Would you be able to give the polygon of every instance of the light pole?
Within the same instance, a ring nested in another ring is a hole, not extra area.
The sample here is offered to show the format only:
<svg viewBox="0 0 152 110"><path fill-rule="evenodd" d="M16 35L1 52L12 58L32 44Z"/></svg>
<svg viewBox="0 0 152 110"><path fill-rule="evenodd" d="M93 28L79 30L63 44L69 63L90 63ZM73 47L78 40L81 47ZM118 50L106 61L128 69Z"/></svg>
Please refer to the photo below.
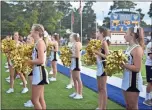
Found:
<svg viewBox="0 0 152 110"><path fill-rule="evenodd" d="M104 16L104 11L102 9L102 24L103 26Z"/></svg>

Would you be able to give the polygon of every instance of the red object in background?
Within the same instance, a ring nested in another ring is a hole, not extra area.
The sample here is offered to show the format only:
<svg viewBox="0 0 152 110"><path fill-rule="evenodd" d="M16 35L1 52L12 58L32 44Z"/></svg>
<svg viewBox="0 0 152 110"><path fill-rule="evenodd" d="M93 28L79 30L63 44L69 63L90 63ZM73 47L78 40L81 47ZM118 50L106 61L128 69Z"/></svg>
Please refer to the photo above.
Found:
<svg viewBox="0 0 152 110"><path fill-rule="evenodd" d="M79 12L80 15L82 15L82 8L81 4L82 0L80 0Z"/></svg>
<svg viewBox="0 0 152 110"><path fill-rule="evenodd" d="M74 15L73 10L71 14L72 24L74 24Z"/></svg>

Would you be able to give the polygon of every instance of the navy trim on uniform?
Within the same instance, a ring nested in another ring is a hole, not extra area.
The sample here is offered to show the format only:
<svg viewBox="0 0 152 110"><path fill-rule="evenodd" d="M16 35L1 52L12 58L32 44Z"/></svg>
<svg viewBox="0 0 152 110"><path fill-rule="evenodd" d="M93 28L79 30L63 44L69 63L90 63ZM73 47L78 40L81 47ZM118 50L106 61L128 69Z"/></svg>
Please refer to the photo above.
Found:
<svg viewBox="0 0 152 110"><path fill-rule="evenodd" d="M141 92L137 89L136 85L137 77L137 72L132 72L132 73L131 86L126 90L129 92Z"/></svg>
<svg viewBox="0 0 152 110"><path fill-rule="evenodd" d="M101 56L103 67L104 69L106 65L106 64L104 60L106 59L102 57ZM108 75L105 73L105 70L102 75L99 77L106 76ZM101 49L101 53L104 54L105 54L105 50L103 49Z"/></svg>
<svg viewBox="0 0 152 110"><path fill-rule="evenodd" d="M41 66L42 74L43 80L37 85L41 85L48 84L48 82L46 80L46 72L44 66Z"/></svg>
<svg viewBox="0 0 152 110"><path fill-rule="evenodd" d="M103 76L107 76L105 72L102 72L104 73L100 76L102 77Z"/></svg>
<svg viewBox="0 0 152 110"><path fill-rule="evenodd" d="M54 59L51 61L57 61L57 52L55 50L54 55Z"/></svg>
<svg viewBox="0 0 152 110"><path fill-rule="evenodd" d="M38 51L35 47L35 49L37 53L37 59L38 57ZM45 49L44 54L46 51Z"/></svg>
<svg viewBox="0 0 152 110"><path fill-rule="evenodd" d="M131 86L125 91L132 92L141 92L137 89L136 84L137 78L137 74L139 73L135 72L132 71L131 73L132 75L131 79L132 77L131 82ZM133 61L133 56L130 52L130 54L132 58Z"/></svg>
<svg viewBox="0 0 152 110"><path fill-rule="evenodd" d="M27 76L33 76L33 72L29 72L31 73Z"/></svg>
<svg viewBox="0 0 152 110"><path fill-rule="evenodd" d="M75 58L76 62L76 68L72 70L75 71L80 71L79 64L79 58Z"/></svg>
<svg viewBox="0 0 152 110"><path fill-rule="evenodd" d="M147 82L151 82L152 84L152 66L150 66L146 65L146 76Z"/></svg>

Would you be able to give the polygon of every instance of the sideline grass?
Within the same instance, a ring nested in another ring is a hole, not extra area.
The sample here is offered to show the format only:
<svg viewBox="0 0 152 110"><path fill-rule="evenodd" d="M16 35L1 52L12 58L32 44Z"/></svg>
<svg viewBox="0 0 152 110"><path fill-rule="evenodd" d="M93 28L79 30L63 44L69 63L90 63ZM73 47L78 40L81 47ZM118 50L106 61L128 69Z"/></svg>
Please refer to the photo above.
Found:
<svg viewBox="0 0 152 110"><path fill-rule="evenodd" d="M57 79L58 79L57 82L52 82L48 85L45 86L45 97L47 108L48 109L90 109L94 110L97 106L97 93L96 93L89 89L85 87L83 89L84 100L74 100L68 97L68 95L72 93L74 89L70 90L65 89L65 87L69 82L69 78L59 73L58 72ZM19 79L15 80L15 92L11 94L6 94L6 89L7 91L9 87L9 83L5 81L5 78L9 76L9 73L5 73L4 64L6 60L4 56L2 54L2 81L1 79L2 85L2 90L1 94L2 96L2 100L1 105L2 103L2 109L28 109L23 106L23 105L30 97L29 93L25 94L21 94L22 87L18 84L22 81ZM123 107L119 105L112 101L108 100L107 108L110 109L124 109ZM31 109L30 107L29 109Z"/></svg>

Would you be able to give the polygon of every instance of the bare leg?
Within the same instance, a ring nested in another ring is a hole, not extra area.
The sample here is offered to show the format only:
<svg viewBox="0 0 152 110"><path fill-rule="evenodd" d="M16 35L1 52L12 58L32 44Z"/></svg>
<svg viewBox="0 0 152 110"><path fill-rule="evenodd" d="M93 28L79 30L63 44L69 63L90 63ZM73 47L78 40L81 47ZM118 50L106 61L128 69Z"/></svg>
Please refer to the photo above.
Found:
<svg viewBox="0 0 152 110"><path fill-rule="evenodd" d="M34 106L34 108L35 110L39 110L43 108L42 107L40 103L40 98L43 87L44 86L38 85L32 85L32 102Z"/></svg>
<svg viewBox="0 0 152 110"><path fill-rule="evenodd" d="M19 74L21 79L23 83L23 87L26 88L26 80L23 74L24 73L21 73Z"/></svg>
<svg viewBox="0 0 152 110"><path fill-rule="evenodd" d="M46 105L44 97L44 86L43 86L40 98L40 103L42 107L43 110L46 110Z"/></svg>
<svg viewBox="0 0 152 110"><path fill-rule="evenodd" d="M70 71L70 85L71 83L73 86L74 81L73 83L72 71L71 69Z"/></svg>
<svg viewBox="0 0 152 110"><path fill-rule="evenodd" d="M148 93L152 92L152 83L148 83L146 90L147 94Z"/></svg>
<svg viewBox="0 0 152 110"><path fill-rule="evenodd" d="M99 103L99 108L102 109L106 109L107 101L107 90L106 86L107 76L101 76L103 77L99 77L97 78L98 84L98 86L99 98L98 97L99 101L98 100Z"/></svg>
<svg viewBox="0 0 152 110"><path fill-rule="evenodd" d="M10 74L10 88L14 88L14 74L15 72L13 67L11 66L9 66Z"/></svg>
<svg viewBox="0 0 152 110"><path fill-rule="evenodd" d="M56 61L52 61L52 63L53 75L51 75L55 78L56 78L57 72L57 62Z"/></svg>
<svg viewBox="0 0 152 110"><path fill-rule="evenodd" d="M128 110L137 110L138 108L138 102L139 92L126 92L126 97L128 105Z"/></svg>
<svg viewBox="0 0 152 110"><path fill-rule="evenodd" d="M72 71L72 75L74 84L75 92L78 93L78 84L75 77L74 72L75 71Z"/></svg>
<svg viewBox="0 0 152 110"><path fill-rule="evenodd" d="M78 94L82 95L82 87L83 89L82 82L80 76L80 71L73 71L73 74L77 83L77 88Z"/></svg>

